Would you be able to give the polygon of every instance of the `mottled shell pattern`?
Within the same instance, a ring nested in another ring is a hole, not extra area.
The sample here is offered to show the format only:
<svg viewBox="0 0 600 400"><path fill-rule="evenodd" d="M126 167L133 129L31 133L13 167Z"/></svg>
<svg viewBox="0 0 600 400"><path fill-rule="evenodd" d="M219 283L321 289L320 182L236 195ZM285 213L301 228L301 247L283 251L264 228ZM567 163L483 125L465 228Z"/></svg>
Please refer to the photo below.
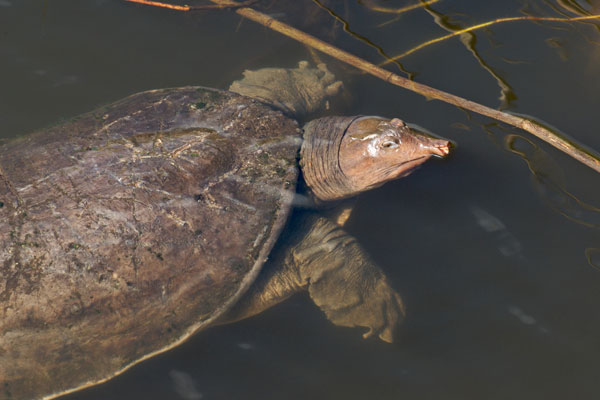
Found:
<svg viewBox="0 0 600 400"><path fill-rule="evenodd" d="M0 383L0 399L27 399L62 393L107 379L147 357L170 348L215 319L241 296L257 275L287 219L298 173L297 160L301 134L295 121L254 100L233 93L200 87L186 87L143 92L51 128L0 145Z"/></svg>

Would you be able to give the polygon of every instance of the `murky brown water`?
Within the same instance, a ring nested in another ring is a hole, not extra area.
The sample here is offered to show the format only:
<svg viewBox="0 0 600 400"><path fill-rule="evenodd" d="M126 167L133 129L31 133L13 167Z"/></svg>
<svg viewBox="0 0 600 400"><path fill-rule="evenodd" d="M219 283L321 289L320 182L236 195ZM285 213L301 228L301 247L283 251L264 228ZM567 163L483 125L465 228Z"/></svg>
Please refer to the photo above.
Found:
<svg viewBox="0 0 600 400"><path fill-rule="evenodd" d="M453 158L431 163L413 175L361 196L348 227L385 270L407 303L408 317L394 345L362 340L358 330L333 327L308 299L301 295L253 319L201 332L183 346L142 364L106 384L64 398L69 399L308 399L475 399L591 399L600 396L600 316L600 176L526 133L389 85L322 57L345 83L350 95L342 107L345 114L376 114L410 120L459 143ZM226 11L182 13L132 5L117 0L59 1L0 0L0 137L15 136L73 116L140 90L194 84L224 88L246 68L293 65L299 60L312 58L304 47ZM534 116L600 151L600 78L600 22L578 23L517 21L498 24L425 47L399 60L419 81L484 104ZM350 30L393 56L456 29L499 18L532 15L551 17L579 16L572 11L600 14L600 1L440 1L398 16L368 9L369 3L396 9L417 1L328 1L337 15L348 21ZM384 61L375 48L341 30L341 26L309 0L290 3L281 1L265 11L374 62Z"/></svg>

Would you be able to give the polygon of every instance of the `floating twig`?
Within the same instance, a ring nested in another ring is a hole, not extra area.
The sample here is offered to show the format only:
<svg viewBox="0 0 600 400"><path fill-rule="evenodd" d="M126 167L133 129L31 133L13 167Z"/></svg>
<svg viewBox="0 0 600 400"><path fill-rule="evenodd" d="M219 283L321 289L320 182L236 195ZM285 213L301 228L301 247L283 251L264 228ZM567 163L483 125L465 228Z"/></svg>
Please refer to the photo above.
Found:
<svg viewBox="0 0 600 400"><path fill-rule="evenodd" d="M175 5L156 1L146 0L127 0L125 1L136 3L171 9L179 11L211 10L220 9L232 9L242 7L248 7L259 0L250 0L229 4L220 4L200 5L196 6L182 5Z"/></svg>

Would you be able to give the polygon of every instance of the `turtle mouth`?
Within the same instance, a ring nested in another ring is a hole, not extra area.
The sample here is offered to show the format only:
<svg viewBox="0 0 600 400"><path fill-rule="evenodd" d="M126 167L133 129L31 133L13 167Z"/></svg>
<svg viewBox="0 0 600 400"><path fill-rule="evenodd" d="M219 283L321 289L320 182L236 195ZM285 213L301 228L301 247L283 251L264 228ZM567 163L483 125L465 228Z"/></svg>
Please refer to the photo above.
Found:
<svg viewBox="0 0 600 400"><path fill-rule="evenodd" d="M423 154L423 157L429 158L431 156L438 158L444 158L450 154L451 150L454 146L452 142L448 140L442 139L435 139L427 137L423 138L418 138L417 146L418 146L417 154ZM410 160L409 162L414 161Z"/></svg>
<svg viewBox="0 0 600 400"><path fill-rule="evenodd" d="M448 141L445 141L442 143L431 146L430 150L433 156L437 158L443 158L447 156L450 152L452 147L453 147L452 142Z"/></svg>
<svg viewBox="0 0 600 400"><path fill-rule="evenodd" d="M407 161L395 166L396 172L392 172L389 179L397 179L405 177L409 175L418 169L430 156L429 155L423 156Z"/></svg>
<svg viewBox="0 0 600 400"><path fill-rule="evenodd" d="M418 169L431 155L424 155L413 159L409 160L389 167L381 171L381 178L375 183L371 185L363 190L368 190L376 188L381 186L390 181L402 178L407 176Z"/></svg>
<svg viewBox="0 0 600 400"><path fill-rule="evenodd" d="M409 137L411 137L418 143L416 143L419 148L419 153L423 154L427 157L432 155L437 158L444 158L450 154L455 145L452 141L440 137L415 124L408 124L410 131Z"/></svg>

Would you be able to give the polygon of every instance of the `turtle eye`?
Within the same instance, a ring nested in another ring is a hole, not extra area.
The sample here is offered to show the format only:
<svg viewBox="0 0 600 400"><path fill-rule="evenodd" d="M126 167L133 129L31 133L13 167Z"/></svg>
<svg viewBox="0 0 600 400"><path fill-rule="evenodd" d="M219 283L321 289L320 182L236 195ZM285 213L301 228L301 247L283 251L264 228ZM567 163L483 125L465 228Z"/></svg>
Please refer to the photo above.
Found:
<svg viewBox="0 0 600 400"><path fill-rule="evenodd" d="M399 144L399 140L396 138L388 138L381 143L381 147L387 149L397 147Z"/></svg>

